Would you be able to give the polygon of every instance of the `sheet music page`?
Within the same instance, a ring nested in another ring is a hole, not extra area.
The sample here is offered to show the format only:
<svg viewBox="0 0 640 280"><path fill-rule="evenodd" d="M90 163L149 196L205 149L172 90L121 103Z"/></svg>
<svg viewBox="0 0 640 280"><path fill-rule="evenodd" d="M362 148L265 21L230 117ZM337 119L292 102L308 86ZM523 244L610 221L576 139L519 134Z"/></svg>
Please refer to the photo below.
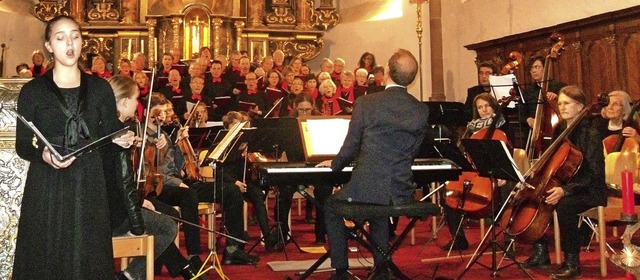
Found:
<svg viewBox="0 0 640 280"><path fill-rule="evenodd" d="M491 76L489 77L492 93L497 100L499 101L504 98L505 99L510 97L510 91L513 87L513 83L516 78L514 74L506 74L508 75L496 76ZM515 101L513 101L506 107L511 108L515 108Z"/></svg>
<svg viewBox="0 0 640 280"><path fill-rule="evenodd" d="M349 125L350 119L337 118L333 119L310 119L306 121L306 127L303 128L307 135L305 135L305 144L309 155L336 155L339 151L346 137Z"/></svg>

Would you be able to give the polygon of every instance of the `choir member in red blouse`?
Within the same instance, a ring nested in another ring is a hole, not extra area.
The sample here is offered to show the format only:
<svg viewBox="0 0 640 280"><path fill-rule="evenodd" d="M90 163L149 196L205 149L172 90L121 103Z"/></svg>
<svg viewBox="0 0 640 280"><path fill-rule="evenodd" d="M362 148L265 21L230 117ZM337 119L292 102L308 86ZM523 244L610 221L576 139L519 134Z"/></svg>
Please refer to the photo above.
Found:
<svg viewBox="0 0 640 280"><path fill-rule="evenodd" d="M136 73L140 71L149 71L151 70L146 67L146 55L143 53L139 52L134 54L132 62L133 62L132 67L133 72Z"/></svg>
<svg viewBox="0 0 640 280"><path fill-rule="evenodd" d="M331 59L327 58L323 58L323 59L320 65L320 71L318 74L319 77L320 73L324 72L329 73L327 74L333 73L334 67L333 61Z"/></svg>
<svg viewBox="0 0 640 280"><path fill-rule="evenodd" d="M313 74L309 74L306 76L305 87L304 85L305 89L304 91L312 97L314 101L318 99L319 97L318 85L318 81L315 75Z"/></svg>
<svg viewBox="0 0 640 280"><path fill-rule="evenodd" d="M340 85L335 93L338 97L346 100L353 103L355 101L354 84L355 77L353 72L346 70L341 72ZM351 106L345 106L341 105L342 114L351 114L353 107Z"/></svg>
<svg viewBox="0 0 640 280"><path fill-rule="evenodd" d="M293 80L296 76L294 70L289 66L288 66L284 68L285 69L281 72L282 74L283 80L281 83L281 88L286 91L288 92L290 91L289 87Z"/></svg>
<svg viewBox="0 0 640 280"><path fill-rule="evenodd" d="M337 95L335 95L336 89L335 85L331 79L326 79L320 84L319 91L322 96L317 104L318 109L321 111L322 115L331 116L340 113L341 110L337 100Z"/></svg>
<svg viewBox="0 0 640 280"><path fill-rule="evenodd" d="M93 74L98 76L104 79L109 79L112 75L106 68L106 61L102 56L98 55L93 58L91 70Z"/></svg>
<svg viewBox="0 0 640 280"><path fill-rule="evenodd" d="M364 52L366 53L363 53L359 60L357 69L359 68L363 68L369 72L371 72L376 64L375 58L373 54L368 52Z"/></svg>
<svg viewBox="0 0 640 280"><path fill-rule="evenodd" d="M119 60L118 67L118 71L119 69L118 75L122 76L133 77L133 71L131 71L132 67L130 59L122 58Z"/></svg>
<svg viewBox="0 0 640 280"><path fill-rule="evenodd" d="M373 74L374 79L369 84L369 90L367 90L371 93L382 91L385 89L385 84L384 79L385 71L384 67L380 65L376 65L370 73L371 74Z"/></svg>
<svg viewBox="0 0 640 280"><path fill-rule="evenodd" d="M303 63L301 58L299 57L293 57L290 62L289 65L292 69L294 74L299 77L303 76L301 70Z"/></svg>
<svg viewBox="0 0 640 280"><path fill-rule="evenodd" d="M43 75L46 71L45 57L41 50L37 50L33 52L32 57L32 61L33 65L28 69L32 72L32 77L37 77Z"/></svg>
<svg viewBox="0 0 640 280"><path fill-rule="evenodd" d="M138 104L137 115L140 121L144 121L144 107L143 100L148 96L150 91L149 86L149 80L147 76L144 72L140 71L135 73L133 78L137 85L140 91L139 96Z"/></svg>
<svg viewBox="0 0 640 280"><path fill-rule="evenodd" d="M332 71L331 74L332 79L336 85L339 85L340 83L341 76L340 76L344 69L345 63L344 59L340 58L336 58L334 61L333 73Z"/></svg>
<svg viewBox="0 0 640 280"><path fill-rule="evenodd" d="M354 89L355 99L356 99L367 94L368 92L368 85L367 81L369 76L368 71L363 68L360 68L356 70L355 77L356 83L355 81Z"/></svg>

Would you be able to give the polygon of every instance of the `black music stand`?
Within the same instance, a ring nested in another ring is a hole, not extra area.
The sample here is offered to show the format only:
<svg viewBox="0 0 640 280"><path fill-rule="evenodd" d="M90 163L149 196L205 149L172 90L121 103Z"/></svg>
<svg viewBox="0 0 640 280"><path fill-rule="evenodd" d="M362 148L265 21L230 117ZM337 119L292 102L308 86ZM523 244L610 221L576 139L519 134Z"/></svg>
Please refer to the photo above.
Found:
<svg viewBox="0 0 640 280"><path fill-rule="evenodd" d="M492 194L497 185L497 179L501 179L513 181L524 182L524 178L518 169L505 142L498 140L465 139L461 140L465 149L470 156L480 176L491 178ZM481 241L465 269L457 279L461 279L469 270L474 263L491 270L491 277L497 277L499 271L513 265L517 265L520 270L531 279L534 279L513 256L506 254L506 257L512 261L512 263L502 267L498 267L496 253L498 248L507 253L507 250L497 242L496 237L495 226L497 221L500 217L504 208L510 199L511 195L497 215L495 212L495 199L491 200L491 208L493 222L490 228ZM480 257L490 246L492 254L492 262L491 267L479 262ZM489 243L484 242L490 233L491 239ZM480 249L484 244L484 248Z"/></svg>

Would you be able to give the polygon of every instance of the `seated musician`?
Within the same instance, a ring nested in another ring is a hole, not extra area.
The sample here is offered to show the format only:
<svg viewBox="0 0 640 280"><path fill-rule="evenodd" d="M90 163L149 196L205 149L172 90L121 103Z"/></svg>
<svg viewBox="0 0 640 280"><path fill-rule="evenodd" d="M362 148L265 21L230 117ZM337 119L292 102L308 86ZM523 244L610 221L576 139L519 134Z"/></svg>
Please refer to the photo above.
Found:
<svg viewBox="0 0 640 280"><path fill-rule="evenodd" d="M176 152L173 141L167 141L168 137L163 131L159 141L157 141L157 132L160 128L155 122L149 122L147 137L147 141L152 143L157 142L163 144L160 160L161 164L158 168L164 177L164 189L157 199L173 206L180 206L183 219L198 225L198 202L213 202L220 203L224 201L222 207L225 220L224 224L230 235L237 238L245 239L242 223L242 200L239 188L223 188L222 184L207 183L198 181L187 184L181 177L181 167L175 163L185 161L176 159L182 155ZM258 257L248 255L243 250L243 246L236 241L227 238L223 260L223 264L250 264L255 265L258 261ZM187 251L193 263L198 263L200 251L200 236L198 227L184 225L183 229L185 233L185 242L187 246ZM151 114L156 116L156 121L161 124L166 120L166 108L169 101L160 94L153 94L151 102ZM184 137L188 137L188 129L184 129L179 132Z"/></svg>
<svg viewBox="0 0 640 280"><path fill-rule="evenodd" d="M326 241L326 229L323 208L324 202L332 193L333 187L326 185L316 185L314 188L316 215L314 233L315 231L315 240L316 244L324 244ZM278 204L274 211L277 221L283 221L282 226L282 232L284 236L289 230L288 226L286 222L292 205L293 196L297 190L297 185L289 185L285 186L279 186L278 190L280 193L277 197L276 203ZM293 101L294 110L290 113L292 117L296 117L315 115L321 115L319 111L315 108L313 98L309 95L305 93L300 93ZM287 237L283 236L283 240L287 241ZM311 202L307 201L308 206Z"/></svg>
<svg viewBox="0 0 640 280"><path fill-rule="evenodd" d="M181 253L173 242L177 233L176 228L176 223L168 217L152 212L156 209L149 200L144 199L141 210L139 204L140 200L134 176L130 151L124 150L116 156L111 153L103 153L103 158L105 169L105 179L107 183L111 220L111 225L113 236L121 236L129 234L138 235L146 233L154 236L154 247L156 262L161 265L166 265L171 276L175 277L180 275L187 279L192 279L197 273L198 267L194 267ZM124 76L114 76L109 81L114 91L118 113L118 118L122 123L134 119L137 106L138 89L135 83L131 78ZM126 270L117 276L119 280L132 279L145 279L145 262L144 257L136 257L129 264ZM119 171L123 174L116 175Z"/></svg>
<svg viewBox="0 0 640 280"><path fill-rule="evenodd" d="M486 128L490 127L492 122L496 121L496 128L505 133L509 142L513 142L513 132L506 120L500 111L500 107L496 99L489 93L485 92L476 96L473 101L473 120L467 125L468 133L462 137L467 137L474 133ZM469 244L466 238L463 228L461 224L463 217L462 213L452 208L443 202L443 211L450 233L453 238L445 245L441 247L444 251L455 250L464 250L468 249ZM513 183L508 186L504 187L500 190L501 205L508 196L513 187ZM507 183L505 180L498 180L498 186L502 187Z"/></svg>
<svg viewBox="0 0 640 280"><path fill-rule="evenodd" d="M617 90L611 92L607 95L609 99L608 105L601 110L601 115L603 118L596 122L596 126L604 138L611 135L618 135L621 131L623 136L633 138L637 141L640 141L640 135L636 132L637 125L624 127L622 123L630 118L633 120L634 116L630 116L631 110L631 99L627 93L623 91Z"/></svg>
<svg viewBox="0 0 640 280"><path fill-rule="evenodd" d="M606 204L607 200L604 170L604 157L600 134L589 119L582 119L566 138L583 154L582 163L573 178L564 186L550 188L544 202L550 205L555 205L559 223L562 250L564 251L564 261L561 267L549 276L553 279L572 279L580 276L580 268L578 228L579 214L593 207ZM576 116L585 108L587 100L583 91L578 86L566 86L559 91L558 106L562 120L557 126L554 132L554 140L569 125L576 120ZM540 240L536 241L533 246L533 252L523 265L527 267L548 267L550 263L547 246L547 239L544 235Z"/></svg>
<svg viewBox="0 0 640 280"><path fill-rule="evenodd" d="M251 175L250 171L245 169L246 164L244 160L243 161L227 162L223 164L224 171L223 176L224 184L230 186L236 186L242 192L242 196L245 201L250 202L253 206L255 216L265 241L265 245L269 252L277 240L270 237L270 231L265 200L265 193L250 177L246 179L246 175ZM228 129L234 124L249 120L249 116L240 112L230 111L222 119L224 128ZM252 156L260 157L261 155L252 154L248 160L256 160ZM244 156L248 156L245 151Z"/></svg>
<svg viewBox="0 0 640 280"><path fill-rule="evenodd" d="M406 87L413 82L418 71L418 62L409 51L401 49L393 54L388 61L389 73L389 81L384 92L361 97L355 104L348 131L343 145L335 159L322 162L317 166L331 166L332 171L338 171L354 161L358 164L354 169L349 182L341 189L328 198L325 204L325 218L330 248L331 266L337 270L331 279L348 279L347 239L348 231L344 224L343 217L335 213L334 206L340 203L366 203L384 205L400 205L412 202L415 188L412 182L413 173L410 168L425 136L428 125L428 107L408 93ZM372 241L385 251L388 247L388 218L369 219ZM374 249L374 265L381 265L384 261L384 256Z"/></svg>

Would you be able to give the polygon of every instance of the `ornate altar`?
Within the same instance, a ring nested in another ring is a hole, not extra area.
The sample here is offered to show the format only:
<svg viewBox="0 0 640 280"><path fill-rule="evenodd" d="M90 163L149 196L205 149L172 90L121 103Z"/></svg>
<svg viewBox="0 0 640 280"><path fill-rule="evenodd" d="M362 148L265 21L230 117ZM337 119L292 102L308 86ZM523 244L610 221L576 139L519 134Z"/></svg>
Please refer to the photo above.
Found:
<svg viewBox="0 0 640 280"><path fill-rule="evenodd" d="M325 31L336 25L340 21L333 0L137 0L40 0L34 7L34 15L45 22L58 14L68 14L81 23L85 40L83 48L83 58L87 59L93 55L100 54L108 61L115 64L120 57L131 57L133 53L142 52L148 55L149 61L155 61L164 53L176 48L181 50L182 58L187 60L196 58L200 48L204 46L210 47L214 57L218 54L228 55L233 50L246 50L254 60L269 55L276 49L280 49L287 55L301 56L306 62L321 53L324 43L322 37Z"/></svg>
<svg viewBox="0 0 640 280"><path fill-rule="evenodd" d="M15 151L15 133L16 117L5 108L15 108L19 91L24 83L30 79L0 79L0 103L2 107L0 110L0 245L0 279L11 279L18 222L20 215L20 210L25 180L29 163L18 157Z"/></svg>

